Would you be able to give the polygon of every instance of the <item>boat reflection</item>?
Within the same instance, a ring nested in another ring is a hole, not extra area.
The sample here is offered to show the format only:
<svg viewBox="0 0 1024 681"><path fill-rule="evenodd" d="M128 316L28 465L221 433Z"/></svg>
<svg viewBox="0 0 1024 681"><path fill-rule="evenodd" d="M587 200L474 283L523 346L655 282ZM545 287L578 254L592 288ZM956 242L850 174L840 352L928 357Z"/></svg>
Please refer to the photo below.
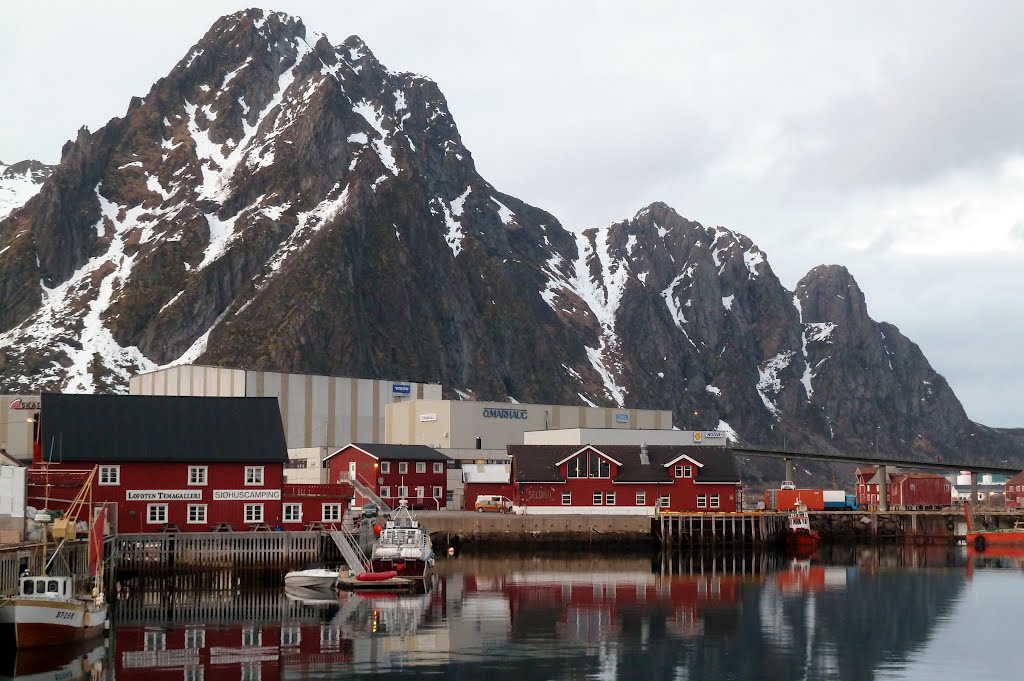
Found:
<svg viewBox="0 0 1024 681"><path fill-rule="evenodd" d="M23 649L19 650L0 648L0 681L78 681L82 680L97 681L103 678L104 662L107 652L105 641L92 640L84 644L44 648Z"/></svg>

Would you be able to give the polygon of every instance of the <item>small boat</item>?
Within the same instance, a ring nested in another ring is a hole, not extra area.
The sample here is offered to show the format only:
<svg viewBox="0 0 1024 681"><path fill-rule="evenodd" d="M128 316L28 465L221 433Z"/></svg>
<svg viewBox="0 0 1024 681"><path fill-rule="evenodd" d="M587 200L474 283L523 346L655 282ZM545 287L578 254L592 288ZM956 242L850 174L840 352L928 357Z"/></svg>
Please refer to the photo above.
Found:
<svg viewBox="0 0 1024 681"><path fill-rule="evenodd" d="M341 573L321 567L308 567L303 569L289 572L286 574L284 579L286 587L291 587L310 588L322 590L331 590L336 584Z"/></svg>
<svg viewBox="0 0 1024 681"><path fill-rule="evenodd" d="M75 522L82 509L88 509L86 517L90 519L88 546L89 575L93 584L91 593L79 591L76 587L76 576L48 575L48 570L60 554L63 540L38 574L26 573L19 578L15 595L7 599L0 599L0 641L11 643L18 649L61 646L101 636L107 624L107 605L103 593L102 567L103 533L105 522L105 508L100 508L94 518L88 501L96 468L89 473L84 485L70 505L67 514L54 523L53 533L67 540L75 537ZM35 519L43 524L43 556L47 559L46 540L51 531L48 524L53 519L42 511Z"/></svg>
<svg viewBox="0 0 1024 681"><path fill-rule="evenodd" d="M966 542L969 547L973 547L977 552L983 552L987 549L999 547L1024 546L1024 521L1016 520L1013 528L1005 529L973 529L969 506L969 502L964 503L967 528Z"/></svg>
<svg viewBox="0 0 1024 681"><path fill-rule="evenodd" d="M434 565L434 554L429 533L414 519L409 510L407 501L402 499L398 509L387 521L371 550L371 572L376 573L395 571L400 577L423 579L428 569Z"/></svg>
<svg viewBox="0 0 1024 681"><path fill-rule="evenodd" d="M807 506L798 498L794 504L794 508L787 513L787 525L785 537L788 548L801 552L807 552L816 549L820 540L820 533L812 529L810 524Z"/></svg>

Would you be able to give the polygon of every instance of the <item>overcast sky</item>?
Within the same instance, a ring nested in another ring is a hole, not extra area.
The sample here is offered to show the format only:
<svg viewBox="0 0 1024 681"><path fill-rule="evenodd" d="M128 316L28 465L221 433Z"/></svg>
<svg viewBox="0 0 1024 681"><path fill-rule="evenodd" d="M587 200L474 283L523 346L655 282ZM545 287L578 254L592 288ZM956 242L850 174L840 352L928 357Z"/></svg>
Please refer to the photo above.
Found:
<svg viewBox="0 0 1024 681"><path fill-rule="evenodd" d="M297 15L336 43L357 33L390 69L417 72L438 81L481 174L501 190L554 213L569 229L597 226L628 217L652 201L664 200L688 218L745 232L766 252L777 275L791 290L807 270L822 263L847 265L863 289L873 318L893 323L920 346L934 367L950 381L972 419L995 426L1024 426L1024 354L1019 349L1024 320L1020 301L1024 272L1024 3L1016 2L746 2L339 2L278 1L272 8ZM83 124L95 130L169 71L219 16L243 8L231 2L48 2L5 2L0 34L3 104L0 108L0 159L58 161L61 146Z"/></svg>

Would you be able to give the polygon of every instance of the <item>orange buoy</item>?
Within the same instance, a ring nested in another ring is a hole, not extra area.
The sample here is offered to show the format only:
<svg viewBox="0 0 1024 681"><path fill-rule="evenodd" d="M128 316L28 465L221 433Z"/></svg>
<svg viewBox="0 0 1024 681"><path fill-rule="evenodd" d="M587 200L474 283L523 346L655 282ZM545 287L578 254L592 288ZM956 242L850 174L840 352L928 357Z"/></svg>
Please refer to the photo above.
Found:
<svg viewBox="0 0 1024 681"><path fill-rule="evenodd" d="M373 528L373 532L375 536L380 536L382 529L380 525L376 524L374 524Z"/></svg>

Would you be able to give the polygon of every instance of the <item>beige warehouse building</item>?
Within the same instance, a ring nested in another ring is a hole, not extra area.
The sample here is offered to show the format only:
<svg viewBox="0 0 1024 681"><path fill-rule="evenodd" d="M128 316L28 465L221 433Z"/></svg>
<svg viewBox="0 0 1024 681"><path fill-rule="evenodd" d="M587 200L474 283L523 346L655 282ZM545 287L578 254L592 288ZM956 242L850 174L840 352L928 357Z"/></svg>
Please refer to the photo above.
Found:
<svg viewBox="0 0 1024 681"><path fill-rule="evenodd" d="M531 431L571 428L596 428L614 430L672 430L672 416L669 410L648 410L554 405L422 399L387 405L385 442L397 444L424 444L450 453L462 450L504 450L506 446L524 444L524 434ZM472 456L456 456L456 458L476 458Z"/></svg>
<svg viewBox="0 0 1024 681"><path fill-rule="evenodd" d="M3 408L4 412L3 418L0 422L0 449L6 450L9 457L22 460L30 460L32 456L32 448L34 428L33 419L39 414L41 398L39 394L29 395L12 395L0 395L0 404Z"/></svg>
<svg viewBox="0 0 1024 681"><path fill-rule="evenodd" d="M129 392L133 395L166 395L244 397L278 397L287 443L289 450L344 446L352 442L384 442L386 406L398 403L441 399L441 385L407 381L367 379L267 372L194 365L182 365L135 376L130 379Z"/></svg>

